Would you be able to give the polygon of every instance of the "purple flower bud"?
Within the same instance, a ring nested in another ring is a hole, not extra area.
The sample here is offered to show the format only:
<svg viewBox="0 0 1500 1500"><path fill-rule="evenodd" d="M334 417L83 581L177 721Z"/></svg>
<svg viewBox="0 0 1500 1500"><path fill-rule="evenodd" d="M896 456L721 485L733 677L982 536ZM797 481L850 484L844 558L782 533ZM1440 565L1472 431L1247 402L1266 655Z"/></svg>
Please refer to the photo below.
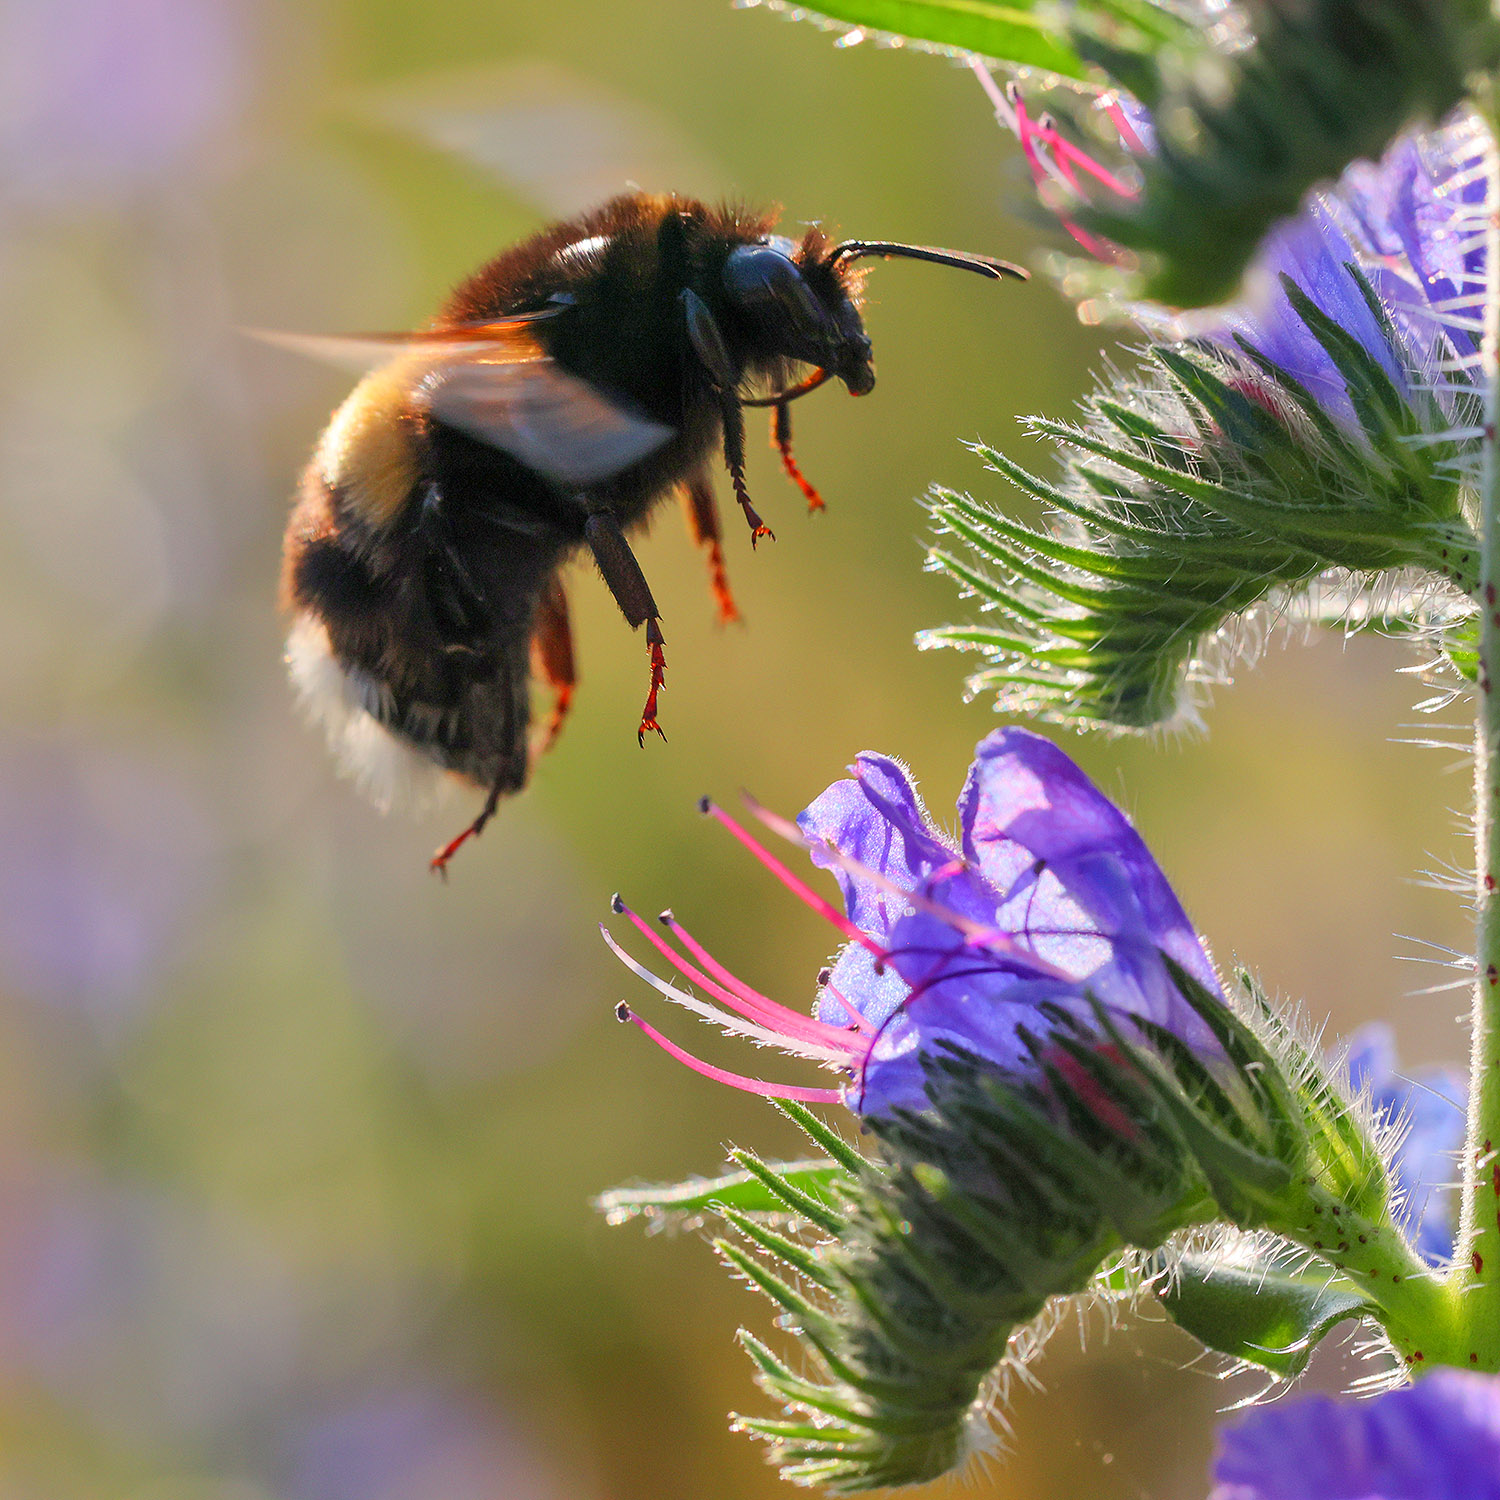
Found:
<svg viewBox="0 0 1500 1500"><path fill-rule="evenodd" d="M1306 1397L1258 1410L1223 1434L1213 1471L1215 1483L1210 1500L1500 1500L1500 1377L1439 1369L1412 1386L1365 1401L1338 1401L1322 1396Z"/></svg>
<svg viewBox="0 0 1500 1500"><path fill-rule="evenodd" d="M1216 996L1221 991L1208 956L1153 857L1124 816L1054 744L1014 727L997 731L981 742L959 801L959 836L955 843L936 830L906 772L892 759L866 753L856 761L854 779L834 784L801 815L798 830L757 809L762 821L808 846L814 863L833 870L843 890L847 916L822 901L720 810L708 809L784 881L852 939L822 983L816 1014L809 1018L753 991L718 965L669 912L661 919L687 956L617 901L616 906L682 974L727 1007L724 1011L653 977L612 944L629 965L672 999L731 1030L837 1067L853 1080L842 1090L790 1088L726 1073L687 1055L626 1008L622 1012L689 1065L733 1085L776 1096L842 1102L865 1116L928 1105L923 1061L959 1049L1007 1071L1037 1072L1032 1041L1065 1012L1088 1028L1099 1005L1120 1025L1139 1019L1166 1028L1201 1056L1218 1058L1219 1045L1170 977L1169 959Z"/></svg>

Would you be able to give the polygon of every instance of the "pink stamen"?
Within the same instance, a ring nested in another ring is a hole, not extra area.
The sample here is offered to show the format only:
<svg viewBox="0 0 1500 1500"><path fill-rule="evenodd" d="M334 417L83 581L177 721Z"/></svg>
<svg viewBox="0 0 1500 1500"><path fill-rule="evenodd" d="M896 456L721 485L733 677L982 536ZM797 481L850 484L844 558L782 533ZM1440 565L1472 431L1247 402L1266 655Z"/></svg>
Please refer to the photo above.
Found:
<svg viewBox="0 0 1500 1500"><path fill-rule="evenodd" d="M995 80L987 66L976 57L971 57L969 63L989 101L998 120L1005 126L1015 132L1017 123L1014 109L1010 101Z"/></svg>
<svg viewBox="0 0 1500 1500"><path fill-rule="evenodd" d="M1071 979L1070 975L1043 959L1005 930L977 923L919 891L905 889L882 873L845 854L829 841L814 843L806 838L796 825L763 807L745 793L744 799L753 816L774 832L805 849L817 848L826 853L838 868L864 879L915 908L925 911L964 936L968 946L988 948L1012 956L1048 977ZM957 860L938 874L963 869L963 861Z"/></svg>
<svg viewBox="0 0 1500 1500"><path fill-rule="evenodd" d="M830 983L823 985L824 992L831 995L844 1010L849 1017L856 1031L865 1035L875 1035L875 1030L868 1021L839 990Z"/></svg>
<svg viewBox="0 0 1500 1500"><path fill-rule="evenodd" d="M1011 98L1016 118L1016 133L1038 188L1050 177L1061 181L1080 197L1084 196L1071 163L1073 159L1103 181L1118 182L1107 171L1062 137L1049 122L1032 120L1020 91L1012 89ZM1086 251L1101 261L1116 262L1121 259L1121 251L1110 242L1086 230L1060 209L1053 209L1063 229ZM1051 156L1044 156L1037 148L1038 140L1065 157L1060 163ZM1131 196L1122 183L1115 190Z"/></svg>
<svg viewBox="0 0 1500 1500"><path fill-rule="evenodd" d="M718 821L799 899L826 919L847 937L865 947L882 964L888 956L887 950L856 926L848 917L806 885L734 820L706 796L700 803L700 810Z"/></svg>
<svg viewBox="0 0 1500 1500"><path fill-rule="evenodd" d="M847 1053L852 1060L860 1050L850 1046L847 1032L792 1010L742 984L720 966L714 965L725 978L726 984L717 983L700 969L682 958L655 930L651 925L617 898L613 909L627 917L660 954L684 977L700 985L737 1013L787 1038L789 1042L800 1041Z"/></svg>
<svg viewBox="0 0 1500 1500"><path fill-rule="evenodd" d="M1146 154L1147 148L1131 123L1117 96L1111 94L1103 97L1100 104L1115 127L1125 147L1135 154Z"/></svg>
<svg viewBox="0 0 1500 1500"><path fill-rule="evenodd" d="M1026 108L1024 99L1018 91L1013 91L1011 97L1016 119L1016 130L1019 143L1031 169L1034 180L1038 186L1049 176L1047 165L1037 153L1035 142L1038 131Z"/></svg>
<svg viewBox="0 0 1500 1500"><path fill-rule="evenodd" d="M763 1096L815 1103L842 1103L843 1090L773 1084L728 1071L707 1063L684 1050L640 1017L623 1002L615 1009L618 1020L634 1024L659 1046L678 1061L706 1077L746 1092Z"/></svg>
<svg viewBox="0 0 1500 1500"><path fill-rule="evenodd" d="M747 985L714 958L712 954L683 927L671 911L664 911L659 919L680 943L712 974L749 1004L764 1007L767 1015L773 1014L800 1029L806 1028L808 1036L827 1045L840 1046L839 1039L848 1036L845 1029L832 1026L785 1006ZM857 1056L862 1049L850 1047L851 1058Z"/></svg>
<svg viewBox="0 0 1500 1500"><path fill-rule="evenodd" d="M1133 198L1137 195L1137 189L1117 176L1064 136L1052 125L1047 128L1044 137L1048 145L1068 163L1075 163L1111 191L1122 197ZM1076 178L1070 174L1068 179L1073 186L1078 186Z"/></svg>
<svg viewBox="0 0 1500 1500"><path fill-rule="evenodd" d="M777 1030L745 1017L737 1010L722 1009L663 979L632 957L615 939L607 927L600 923L601 936L614 954L625 966L669 1000L732 1035L738 1035L792 1054L846 1068L852 1061L847 1034L839 1033L839 1045L831 1047L807 1040L790 1037Z"/></svg>

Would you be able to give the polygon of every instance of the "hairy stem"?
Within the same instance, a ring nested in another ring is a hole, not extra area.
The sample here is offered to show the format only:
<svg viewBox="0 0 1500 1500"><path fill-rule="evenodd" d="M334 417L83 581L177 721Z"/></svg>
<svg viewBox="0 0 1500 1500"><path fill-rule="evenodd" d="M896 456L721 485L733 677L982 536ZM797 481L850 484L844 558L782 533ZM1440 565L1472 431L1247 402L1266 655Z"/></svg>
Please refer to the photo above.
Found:
<svg viewBox="0 0 1500 1500"><path fill-rule="evenodd" d="M1469 1333L1466 1363L1487 1370L1500 1370L1500 1128L1500 674L1500 446L1500 225L1500 202L1497 198L1496 98L1492 91L1484 102L1491 129L1485 164L1489 192L1486 217L1486 289L1481 372L1485 401L1480 488L1481 588L1482 611L1475 748L1476 940L1477 973L1473 1000L1468 1125L1462 1169L1462 1208L1452 1287L1461 1297L1461 1322Z"/></svg>

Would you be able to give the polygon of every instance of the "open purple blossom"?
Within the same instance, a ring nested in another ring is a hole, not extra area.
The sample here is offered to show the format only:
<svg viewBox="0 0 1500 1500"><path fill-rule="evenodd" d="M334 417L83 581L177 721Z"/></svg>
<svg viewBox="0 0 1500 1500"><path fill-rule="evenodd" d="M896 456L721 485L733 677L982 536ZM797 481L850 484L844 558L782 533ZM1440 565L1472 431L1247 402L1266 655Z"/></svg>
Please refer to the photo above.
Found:
<svg viewBox="0 0 1500 1500"><path fill-rule="evenodd" d="M1439 1369L1412 1386L1357 1403L1313 1395L1258 1410L1222 1434L1210 1500L1500 1500L1500 1377Z"/></svg>
<svg viewBox="0 0 1500 1500"><path fill-rule="evenodd" d="M1476 357L1484 275L1482 208L1485 189L1482 140L1477 122L1465 115L1446 128L1401 137L1378 163L1356 162L1333 189L1315 196L1297 217L1283 222L1267 238L1248 272L1246 298L1194 331L1221 341L1238 336L1309 389L1331 413L1346 420L1353 415L1344 383L1327 352L1292 308L1279 278L1285 274L1374 359L1410 401L1424 382L1440 383L1439 366L1449 361L1457 374ZM1357 265L1377 293L1398 337L1396 350L1347 267Z"/></svg>
<svg viewBox="0 0 1500 1500"><path fill-rule="evenodd" d="M1387 1154L1387 1165L1403 1207L1403 1216L1416 1249L1434 1266L1450 1260L1453 1250L1453 1232L1447 1202L1464 1133L1466 1090L1462 1077L1449 1069L1428 1069L1406 1075L1398 1072L1393 1036L1388 1026L1372 1023L1360 1029L1351 1040L1348 1062L1351 1083L1356 1092L1368 1088L1371 1105L1382 1124L1402 1130L1397 1146Z"/></svg>
<svg viewBox="0 0 1500 1500"><path fill-rule="evenodd" d="M1019 728L997 730L981 742L960 798L958 838L951 841L935 828L906 772L888 757L866 754L802 814L797 825L814 862L834 871L844 894L846 915L821 900L718 808L706 808L851 940L821 983L815 1015L801 1015L751 990L718 965L668 912L661 918L682 952L617 900L617 906L681 974L713 995L718 1007L656 978L612 943L626 963L670 998L733 1031L839 1068L851 1079L843 1090L788 1088L726 1073L692 1058L625 1007L620 1011L692 1067L734 1085L774 1096L842 1102L865 1116L927 1105L923 1060L957 1048L1003 1070L1027 1072L1037 1067L1027 1038L1047 1031L1047 1011L1069 1013L1087 1027L1099 1006L1120 1025L1139 1019L1163 1026L1204 1056L1218 1047L1171 977L1169 958L1213 994L1220 993L1212 965L1159 867L1123 814L1051 742ZM762 820L796 838L798 831L761 812Z"/></svg>

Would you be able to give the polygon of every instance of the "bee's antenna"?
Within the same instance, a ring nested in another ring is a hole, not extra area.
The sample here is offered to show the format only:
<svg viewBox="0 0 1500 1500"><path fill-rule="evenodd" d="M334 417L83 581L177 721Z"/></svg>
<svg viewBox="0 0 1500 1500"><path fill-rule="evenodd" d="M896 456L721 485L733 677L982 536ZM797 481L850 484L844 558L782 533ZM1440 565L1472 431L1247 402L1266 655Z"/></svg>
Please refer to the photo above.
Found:
<svg viewBox="0 0 1500 1500"><path fill-rule="evenodd" d="M841 261L851 261L870 256L916 259L968 270L996 279L1005 276L1029 280L1029 272L1017 265L1000 259L942 248L881 241L850 240L837 245L828 255L826 264L835 265Z"/></svg>

